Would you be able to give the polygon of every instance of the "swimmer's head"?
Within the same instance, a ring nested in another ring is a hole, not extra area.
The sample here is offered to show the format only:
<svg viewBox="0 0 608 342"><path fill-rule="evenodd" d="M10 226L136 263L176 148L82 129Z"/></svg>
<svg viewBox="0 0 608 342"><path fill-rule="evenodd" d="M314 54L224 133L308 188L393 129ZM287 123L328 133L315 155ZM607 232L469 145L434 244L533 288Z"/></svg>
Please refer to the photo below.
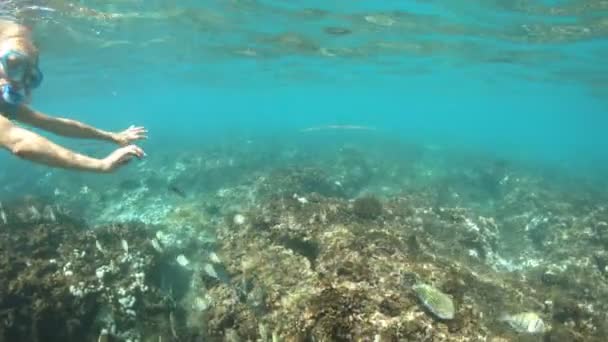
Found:
<svg viewBox="0 0 608 342"><path fill-rule="evenodd" d="M30 57L37 60L38 58L38 49L33 43L28 33L24 31L25 32L14 32L18 34L7 36L0 36L3 38L0 44L0 50L14 50L29 56Z"/></svg>
<svg viewBox="0 0 608 342"><path fill-rule="evenodd" d="M38 50L27 37L20 36L8 37L0 43L0 94L3 100L8 103L17 105L29 101L31 90L39 86L42 81L42 74L38 66Z"/></svg>

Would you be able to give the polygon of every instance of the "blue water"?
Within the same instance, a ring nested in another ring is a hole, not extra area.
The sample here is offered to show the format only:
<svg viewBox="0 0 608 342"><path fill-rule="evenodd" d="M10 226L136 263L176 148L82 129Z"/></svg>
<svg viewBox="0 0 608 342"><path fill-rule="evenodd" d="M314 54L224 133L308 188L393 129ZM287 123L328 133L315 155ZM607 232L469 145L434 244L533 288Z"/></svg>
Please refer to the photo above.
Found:
<svg viewBox="0 0 608 342"><path fill-rule="evenodd" d="M546 26L563 17L525 17L519 13L505 12L468 2L446 6L435 3L407 3L386 1L379 5L266 2L235 2L234 7L222 2L206 2L195 7L203 18L198 22L184 14L171 19L129 19L107 23L59 17L59 23L67 23L86 40L72 49L68 48L69 34L56 27L57 35L44 44L42 62L47 78L34 103L38 109L83 120L112 130L133 123L145 125L150 129L150 144L163 137L189 141L220 134L226 129L264 134L326 124L353 124L374 126L389 134L409 139L419 139L439 144L460 144L500 154L589 166L604 161L606 143L602 136L607 123L605 96L592 96L590 88L602 86L580 79L579 70L601 79L605 68L589 51L605 51L607 45L601 39L533 44L500 37L524 21ZM419 41L438 44L436 50L423 55L403 51L369 52L369 56L346 58L324 58L315 51L289 51L290 47L260 46L275 51L266 58L239 56L223 50L256 46L251 37L282 32L298 32L313 40L318 39L318 45L364 47L371 41L392 41L404 44ZM420 29L396 29L373 25L352 17L380 11L403 11L405 23L420 22ZM512 51L530 55L530 62L517 63L483 62L484 55L499 58ZM322 29L329 24L348 27L358 26L351 35L340 37L324 35ZM153 13L156 5L138 1L134 8L145 13ZM328 12L320 17L300 14L306 8L320 8ZM443 27L459 24L464 34L442 34ZM94 46L105 41L127 41L131 43L100 49ZM140 48L141 43L167 36L173 40ZM123 3L112 6L116 12L134 10ZM471 48L480 47L479 51L468 51L465 43L473 41ZM573 75L559 75L560 71L569 71Z"/></svg>
<svg viewBox="0 0 608 342"><path fill-rule="evenodd" d="M447 4L436 1L327 4L323 2L231 1L180 2L180 6L151 1L106 3L90 1L81 3L106 16L83 16L61 9L60 3L47 3L57 11L30 11L28 20L35 23L35 32L41 47L41 64L47 79L35 96L33 105L41 111L80 120L108 130L120 130L131 124L144 125L150 130L150 140L143 145L151 159L159 146L207 142L231 136L235 139L277 134L297 136L302 128L326 125L362 125L376 128L378 134L433 145L459 146L500 156L567 168L582 175L605 169L608 159L604 134L608 121L605 56L608 50L604 27L597 20L606 9L601 7L585 9L581 3L524 2L517 7L501 7L499 2L458 1ZM353 32L339 37L324 32L326 26L346 27ZM365 15L382 15L392 23L372 23ZM559 34L566 29L582 34Z"/></svg>

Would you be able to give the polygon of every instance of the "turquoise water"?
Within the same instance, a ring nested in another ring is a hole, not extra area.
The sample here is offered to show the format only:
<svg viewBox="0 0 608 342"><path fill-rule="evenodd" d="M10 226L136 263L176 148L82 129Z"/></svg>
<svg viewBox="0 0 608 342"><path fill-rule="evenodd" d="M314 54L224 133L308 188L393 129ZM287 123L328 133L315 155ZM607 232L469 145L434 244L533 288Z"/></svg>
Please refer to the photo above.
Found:
<svg viewBox="0 0 608 342"><path fill-rule="evenodd" d="M1 341L87 341L272 341L574 341L602 341L607 332L608 198L605 175L608 170L608 4L604 1L331 1L80 1L74 4L60 0L2 2L3 14L33 27L45 81L34 94L32 107L50 115L74 119L113 133L139 124L149 129L149 139L137 142L148 155L111 174L82 173L46 167L0 153L0 280L0 323ZM117 147L106 142L69 139L32 128L56 143L96 158L103 158ZM522 324L513 315L533 311ZM548 331L515 331L542 327ZM411 287L418 282L434 287Z"/></svg>
<svg viewBox="0 0 608 342"><path fill-rule="evenodd" d="M606 8L594 9L591 1L556 4L527 1L511 8L486 2L460 1L448 5L437 2L383 2L379 4L335 4L264 1L217 1L182 3L177 6L142 1L109 5L92 2L84 4L98 10L114 13L115 19L71 18L69 14L47 14L38 27L46 82L35 97L35 108L117 130L133 122L150 128L149 154L153 158L155 143L166 138L186 143L237 130L253 134L296 133L302 128L332 124L371 125L389 136L435 144L457 144L499 155L559 163L588 173L605 164L606 141L603 137L607 121L605 57L608 47L602 38L608 28L601 20ZM336 36L323 32L329 26L349 28L353 33ZM377 15L385 21L377 25L364 17Z"/></svg>

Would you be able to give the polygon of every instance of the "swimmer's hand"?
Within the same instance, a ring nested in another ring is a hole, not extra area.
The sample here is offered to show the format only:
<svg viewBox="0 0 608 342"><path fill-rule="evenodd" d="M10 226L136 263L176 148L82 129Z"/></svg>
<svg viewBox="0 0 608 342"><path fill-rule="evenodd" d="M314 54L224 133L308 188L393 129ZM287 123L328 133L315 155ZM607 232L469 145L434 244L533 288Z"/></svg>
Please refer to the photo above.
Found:
<svg viewBox="0 0 608 342"><path fill-rule="evenodd" d="M125 165L130 162L132 158L136 157L140 159L145 156L145 152L139 147L135 145L129 145L117 149L108 156L102 160L101 171L110 173L114 171L120 167Z"/></svg>
<svg viewBox="0 0 608 342"><path fill-rule="evenodd" d="M137 140L147 139L147 130L143 127L137 127L132 125L127 129L121 132L111 134L113 139L117 144L123 146L128 145Z"/></svg>

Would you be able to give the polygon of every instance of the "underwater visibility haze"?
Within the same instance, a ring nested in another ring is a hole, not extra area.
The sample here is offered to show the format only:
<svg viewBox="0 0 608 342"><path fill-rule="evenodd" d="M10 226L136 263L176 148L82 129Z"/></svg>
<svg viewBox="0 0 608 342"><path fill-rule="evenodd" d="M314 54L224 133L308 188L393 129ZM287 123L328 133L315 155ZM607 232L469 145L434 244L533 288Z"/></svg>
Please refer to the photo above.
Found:
<svg viewBox="0 0 608 342"><path fill-rule="evenodd" d="M3 17L32 26L45 79L34 93L32 107L50 115L78 120L112 132L134 125L147 127L150 138L138 143L148 155L111 174L89 174L37 165L3 152L0 162L0 341L604 341L608 333L608 139L608 2L596 0L546 1L537 0L375 1L267 1L245 0L201 1L0 1ZM64 138L36 131L65 147L101 159L116 147L104 142Z"/></svg>

